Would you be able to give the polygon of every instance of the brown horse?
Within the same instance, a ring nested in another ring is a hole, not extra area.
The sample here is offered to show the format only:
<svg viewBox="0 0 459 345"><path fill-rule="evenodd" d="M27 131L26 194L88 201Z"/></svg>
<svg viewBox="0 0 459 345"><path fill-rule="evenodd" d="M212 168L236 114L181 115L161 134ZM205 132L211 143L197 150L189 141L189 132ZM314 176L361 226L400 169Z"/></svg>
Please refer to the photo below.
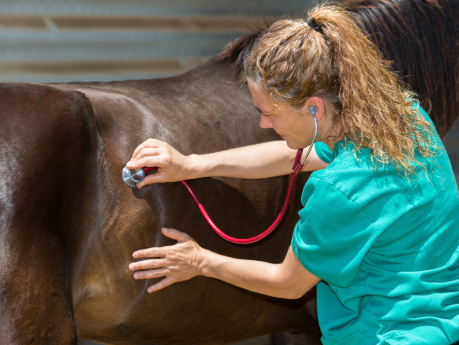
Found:
<svg viewBox="0 0 459 345"><path fill-rule="evenodd" d="M179 183L160 184L137 190L128 189L121 180L121 170L138 144L150 137L166 141L185 154L210 152L277 139L276 133L258 128L258 117L247 90L236 82L238 68L261 32L256 32L237 41L222 54L186 74L166 79L101 83L80 83L45 85L18 83L0 84L2 126L0 130L0 316L0 344L76 344L77 337L113 344L225 344L278 331L295 333L294 342L300 344L320 344L320 332L317 321L314 290L297 300L282 300L252 293L216 280L199 277L170 287L150 295L145 292L151 281L135 281L128 269L132 252L141 248L174 244L159 233L160 226L173 227L187 232L203 247L231 257L279 262L285 257L300 206L300 192L309 175L303 173L296 183L290 208L284 220L273 234L259 243L243 246L227 243L213 233L202 218L190 197ZM441 31L454 25L454 18L459 12L459 5L445 0L441 7L435 0L377 1L349 3L350 8L359 14L364 28L378 32L385 54L396 62L396 68L422 97L441 134L445 133L459 114L458 29ZM280 210L287 185L286 176L256 181L222 178L208 178L189 181L216 223L234 237L251 237L265 229ZM438 39L439 34L445 45L429 60L427 69L415 63L415 55L430 56L427 47ZM417 21L428 10L441 24L430 34L420 24L416 32ZM399 41L412 49L414 72L410 74L400 63L407 51L396 45ZM445 91L440 100L435 99L437 90ZM410 78L419 74L425 77L412 82ZM399 32L399 26L407 24L408 31ZM421 41L414 34L426 34Z"/></svg>

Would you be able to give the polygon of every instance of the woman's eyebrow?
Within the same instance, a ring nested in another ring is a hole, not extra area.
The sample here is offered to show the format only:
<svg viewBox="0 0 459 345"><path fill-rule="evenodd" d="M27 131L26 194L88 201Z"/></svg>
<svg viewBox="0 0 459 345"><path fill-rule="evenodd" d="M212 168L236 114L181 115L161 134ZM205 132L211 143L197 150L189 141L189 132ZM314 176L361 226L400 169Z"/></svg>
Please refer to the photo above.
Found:
<svg viewBox="0 0 459 345"><path fill-rule="evenodd" d="M268 116L271 115L271 112L265 112L260 109L256 106L255 105L256 110L261 114Z"/></svg>
<svg viewBox="0 0 459 345"><path fill-rule="evenodd" d="M261 110L258 106L254 105L255 109L261 114L265 115L266 116L272 116L272 114L274 110L273 108L271 111L265 112Z"/></svg>

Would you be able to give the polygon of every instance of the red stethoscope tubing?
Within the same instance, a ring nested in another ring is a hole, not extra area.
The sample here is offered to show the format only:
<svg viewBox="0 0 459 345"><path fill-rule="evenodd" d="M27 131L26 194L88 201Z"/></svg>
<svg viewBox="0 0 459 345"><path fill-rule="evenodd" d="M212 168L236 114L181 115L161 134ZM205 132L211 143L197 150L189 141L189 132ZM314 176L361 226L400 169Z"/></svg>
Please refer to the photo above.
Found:
<svg viewBox="0 0 459 345"><path fill-rule="evenodd" d="M299 149L297 153L291 173L289 178L289 182L286 197L281 212L270 227L260 234L254 237L245 239L240 239L232 237L226 234L216 226L207 213L204 207L186 181L181 181L182 185L186 188L189 193L198 207L204 218L212 229L222 238L230 242L240 244L248 244L253 243L262 239L269 235L277 226L283 218L287 210L289 202L294 181L296 177L303 167L304 163L301 163L302 149ZM156 167L147 167L143 169L145 173L159 169Z"/></svg>

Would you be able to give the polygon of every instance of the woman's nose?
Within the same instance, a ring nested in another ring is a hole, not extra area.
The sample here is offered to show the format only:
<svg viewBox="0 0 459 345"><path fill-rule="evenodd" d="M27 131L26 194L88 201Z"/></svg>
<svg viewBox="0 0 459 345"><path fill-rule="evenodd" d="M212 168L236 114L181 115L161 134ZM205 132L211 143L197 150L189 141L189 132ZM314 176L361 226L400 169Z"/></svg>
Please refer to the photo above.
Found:
<svg viewBox="0 0 459 345"><path fill-rule="evenodd" d="M270 117L265 115L261 115L260 120L260 127L263 128L270 128L274 127L272 125L271 119Z"/></svg>

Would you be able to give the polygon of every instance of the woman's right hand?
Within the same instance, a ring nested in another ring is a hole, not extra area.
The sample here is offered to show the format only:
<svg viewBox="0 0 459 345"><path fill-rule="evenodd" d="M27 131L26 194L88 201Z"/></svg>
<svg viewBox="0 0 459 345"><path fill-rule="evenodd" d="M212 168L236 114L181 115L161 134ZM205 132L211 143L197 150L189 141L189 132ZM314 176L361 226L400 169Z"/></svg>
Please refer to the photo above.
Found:
<svg viewBox="0 0 459 345"><path fill-rule="evenodd" d="M146 167L157 167L159 168L155 174L148 175L142 182L137 184L137 189L153 183L172 182L186 180L192 178L192 160L191 156L185 156L166 143L155 139L148 139L137 147L134 152L131 159L126 165L130 169L134 169Z"/></svg>

